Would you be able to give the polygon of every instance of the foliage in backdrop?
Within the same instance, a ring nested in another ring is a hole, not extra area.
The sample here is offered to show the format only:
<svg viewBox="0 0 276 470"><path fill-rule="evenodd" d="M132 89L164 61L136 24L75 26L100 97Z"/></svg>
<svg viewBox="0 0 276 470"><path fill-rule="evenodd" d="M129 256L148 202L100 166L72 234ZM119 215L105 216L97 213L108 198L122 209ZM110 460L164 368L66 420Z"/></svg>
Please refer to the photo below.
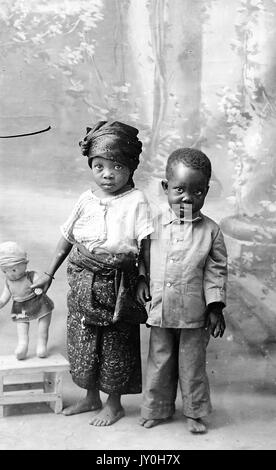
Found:
<svg viewBox="0 0 276 470"><path fill-rule="evenodd" d="M54 154L37 162L36 170L48 171L54 184L61 181L61 170L81 175L84 170L78 154L72 158L67 157L72 147L83 135L86 126L100 120L123 120L139 128L144 147L142 164L139 169L139 177L143 184L150 185L153 179L162 177L166 158L173 149L180 146L192 146L206 150L211 157L216 152L217 157L214 163L214 177L225 164L231 172L231 178L220 171L218 197L224 194L233 205L233 212L240 220L240 226L234 222L235 236L266 244L275 242L276 188L275 183L275 81L276 59L273 46L276 38L275 18L276 0L236 0L232 2L213 0L70 0L0 0L1 78L1 117L35 115L40 106L36 91L43 97L58 132L53 135ZM222 82L216 87L211 106L208 101L210 88L204 67L205 56L211 35L219 29L222 11L228 8L232 32L221 46L221 62L226 49L233 53L229 66L236 67L234 79L225 71ZM241 258L243 270L251 269L259 255L249 248ZM25 74L25 90L29 82L28 94L23 98L21 71ZM216 26L211 33L206 33L209 22ZM33 156L34 148L26 147L26 154ZM18 152L17 165L21 169L22 161ZM35 81L35 77L41 77L41 86ZM272 273L276 262L272 257ZM28 108L27 98L33 105Z"/></svg>

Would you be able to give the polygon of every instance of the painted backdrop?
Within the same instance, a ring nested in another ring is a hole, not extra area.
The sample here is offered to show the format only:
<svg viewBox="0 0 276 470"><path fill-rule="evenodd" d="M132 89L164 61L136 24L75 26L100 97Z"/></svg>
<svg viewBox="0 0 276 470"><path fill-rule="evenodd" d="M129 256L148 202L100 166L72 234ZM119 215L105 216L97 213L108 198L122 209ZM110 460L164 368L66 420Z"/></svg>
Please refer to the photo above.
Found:
<svg viewBox="0 0 276 470"><path fill-rule="evenodd" d="M276 268L275 231L276 206L275 165L276 135L275 131L276 55L276 0L76 0L0 0L1 83L0 88L0 136L36 131L51 126L51 131L31 137L0 140L2 239L16 237L32 251L51 250L58 235L58 224L64 220L77 196L88 184L87 162L80 155L78 143L85 133L85 128L100 120L121 120L138 127L144 145L141 164L136 176L136 184L146 191L155 203L161 198L160 181L164 174L165 161L170 152L180 146L201 148L211 158L213 174L206 210L222 224L229 250L230 278L228 317L235 338L266 351L266 344L273 342L276 330L274 317Z"/></svg>

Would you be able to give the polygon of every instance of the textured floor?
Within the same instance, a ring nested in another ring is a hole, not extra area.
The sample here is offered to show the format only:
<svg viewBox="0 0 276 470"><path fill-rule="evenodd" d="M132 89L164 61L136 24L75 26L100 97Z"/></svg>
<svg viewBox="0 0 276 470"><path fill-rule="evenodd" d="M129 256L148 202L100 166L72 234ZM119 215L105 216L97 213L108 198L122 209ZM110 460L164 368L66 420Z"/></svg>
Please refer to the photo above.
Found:
<svg viewBox="0 0 276 470"><path fill-rule="evenodd" d="M75 450L80 449L107 450L122 449L126 450L145 449L201 449L216 450L220 449L239 450L275 449L276 417L275 405L276 399L275 372L276 356L274 361L257 356L247 355L243 349L227 338L209 344L208 369L210 378L214 411L208 418L209 428L208 435L194 436L187 431L185 420L181 415L181 402L177 399L177 409L174 420L161 426L146 430L138 425L141 395L123 397L123 402L127 416L108 428L96 428L87 424L93 413L86 413L69 417L54 414L46 404L8 406L5 416L0 423L0 450L13 449L53 449ZM70 377L66 374L63 389L64 405L70 404L84 395L84 392L72 384ZM56 319L55 327L64 321ZM147 338L144 330L144 345L146 346ZM57 347L50 350L55 353Z"/></svg>

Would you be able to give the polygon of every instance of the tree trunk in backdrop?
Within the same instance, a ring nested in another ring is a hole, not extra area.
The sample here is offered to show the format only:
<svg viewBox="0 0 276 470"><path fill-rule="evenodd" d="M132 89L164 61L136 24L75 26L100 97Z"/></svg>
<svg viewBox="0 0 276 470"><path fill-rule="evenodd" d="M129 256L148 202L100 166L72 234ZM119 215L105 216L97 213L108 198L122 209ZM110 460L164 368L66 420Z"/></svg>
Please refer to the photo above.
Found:
<svg viewBox="0 0 276 470"><path fill-rule="evenodd" d="M196 144L200 134L200 115L201 93L201 81L202 75L201 71L202 51L202 12L203 4L202 0L174 0L174 2L169 2L169 22L172 27L170 28L168 41L171 46L168 53L167 66L167 72L170 91L175 95L179 104L180 117L175 121L184 146L192 146Z"/></svg>

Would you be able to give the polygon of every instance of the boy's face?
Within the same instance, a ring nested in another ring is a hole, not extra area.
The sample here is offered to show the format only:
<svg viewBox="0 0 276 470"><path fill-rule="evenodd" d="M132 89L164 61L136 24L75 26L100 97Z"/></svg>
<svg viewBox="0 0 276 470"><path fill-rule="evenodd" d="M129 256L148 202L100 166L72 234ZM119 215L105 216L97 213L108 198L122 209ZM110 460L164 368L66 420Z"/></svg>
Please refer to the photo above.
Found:
<svg viewBox="0 0 276 470"><path fill-rule="evenodd" d="M130 169L120 163L109 160L102 157L93 157L91 170L92 168L93 177L95 182L102 191L103 195L107 196L120 194L128 182L130 174Z"/></svg>
<svg viewBox="0 0 276 470"><path fill-rule="evenodd" d="M168 198L168 202L178 217L182 218L184 210L189 213L195 214L203 207L205 198L209 189L207 177L200 171L186 166L180 162L173 166L169 180L162 180L162 186Z"/></svg>
<svg viewBox="0 0 276 470"><path fill-rule="evenodd" d="M12 281L20 279L25 273L27 264L24 262L14 265L5 267L1 267L1 269L3 273L8 279Z"/></svg>

